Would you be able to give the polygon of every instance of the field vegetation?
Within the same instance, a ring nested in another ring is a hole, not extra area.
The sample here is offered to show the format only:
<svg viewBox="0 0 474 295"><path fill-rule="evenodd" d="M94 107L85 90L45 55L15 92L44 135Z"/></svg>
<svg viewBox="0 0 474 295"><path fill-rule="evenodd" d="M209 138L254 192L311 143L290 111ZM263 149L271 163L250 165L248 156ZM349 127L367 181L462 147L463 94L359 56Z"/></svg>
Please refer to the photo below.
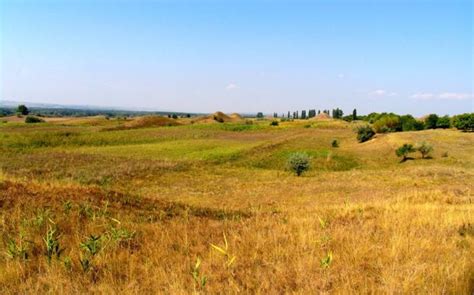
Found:
<svg viewBox="0 0 474 295"><path fill-rule="evenodd" d="M239 293L276 294L353 293L470 294L474 291L474 134L448 128L401 132L374 132L373 128L398 128L394 117L385 119L385 125L369 127L370 122L334 120L315 116L308 120L250 119L217 113L206 117L148 117L128 118L82 117L45 118L43 122L29 124L13 119L0 124L0 282L2 294L35 293L157 293L174 294L197 293ZM411 146L411 161L401 162L395 151L406 144Z"/></svg>

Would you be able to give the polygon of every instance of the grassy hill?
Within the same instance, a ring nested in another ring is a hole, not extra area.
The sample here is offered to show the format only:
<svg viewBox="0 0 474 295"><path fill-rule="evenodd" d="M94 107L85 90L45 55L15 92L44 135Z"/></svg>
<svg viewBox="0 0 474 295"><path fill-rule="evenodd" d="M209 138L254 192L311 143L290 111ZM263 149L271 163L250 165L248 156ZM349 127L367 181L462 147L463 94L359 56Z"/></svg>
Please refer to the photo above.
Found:
<svg viewBox="0 0 474 295"><path fill-rule="evenodd" d="M0 253L0 283L5 293L144 293L315 293L438 293L469 294L474 288L474 209L472 193L474 186L474 134L450 130L432 130L384 134L362 144L357 142L353 130L357 123L329 120L297 120L273 126L266 120L257 121L231 120L221 123L192 119L144 119L124 120L96 117L53 120L38 124L15 122L0 123ZM426 141L435 146L431 159L422 159L419 155L401 164L393 151L402 144ZM286 169L286 160L290 154L301 150L311 156L312 169L299 178ZM338 139L340 147L331 147L332 139Z"/></svg>

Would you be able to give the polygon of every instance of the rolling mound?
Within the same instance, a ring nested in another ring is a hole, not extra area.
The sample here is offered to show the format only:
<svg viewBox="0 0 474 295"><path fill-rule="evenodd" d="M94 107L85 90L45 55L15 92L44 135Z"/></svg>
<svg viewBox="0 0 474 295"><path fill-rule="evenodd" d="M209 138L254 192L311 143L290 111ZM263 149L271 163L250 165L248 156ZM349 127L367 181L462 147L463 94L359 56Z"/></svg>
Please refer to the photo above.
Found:
<svg viewBox="0 0 474 295"><path fill-rule="evenodd" d="M314 117L310 119L312 120L328 120L332 119L328 114L324 113L321 113L317 115Z"/></svg>
<svg viewBox="0 0 474 295"><path fill-rule="evenodd" d="M234 113L230 115L227 115L220 111L218 111L210 115L201 117L194 120L194 122L205 123L212 123L216 122L219 123L238 122L244 119L239 115L240 114Z"/></svg>
<svg viewBox="0 0 474 295"><path fill-rule="evenodd" d="M240 114L236 113L232 113L230 116L230 118L235 119L242 120L243 118Z"/></svg>
<svg viewBox="0 0 474 295"><path fill-rule="evenodd" d="M158 127L169 126L175 126L182 125L181 123L177 122L177 120L166 117L158 116L146 116L144 117L140 117L133 119L133 120L122 125L104 129L105 131L116 130L135 129L146 128Z"/></svg>
<svg viewBox="0 0 474 295"><path fill-rule="evenodd" d="M130 128L143 128L152 127L171 126L176 126L181 124L175 119L172 119L167 117L155 116L146 116L144 117L140 117L129 123L125 125L129 127Z"/></svg>

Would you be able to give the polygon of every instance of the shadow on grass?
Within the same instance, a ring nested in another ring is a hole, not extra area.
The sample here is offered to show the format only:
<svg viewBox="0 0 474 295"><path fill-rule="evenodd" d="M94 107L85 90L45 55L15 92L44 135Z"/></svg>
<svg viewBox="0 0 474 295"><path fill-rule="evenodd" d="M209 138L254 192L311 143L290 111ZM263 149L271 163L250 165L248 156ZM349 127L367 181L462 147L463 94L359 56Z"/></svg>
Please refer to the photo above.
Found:
<svg viewBox="0 0 474 295"><path fill-rule="evenodd" d="M410 160L415 160L415 158L411 157L404 157L406 158L402 158L399 163L403 163Z"/></svg>

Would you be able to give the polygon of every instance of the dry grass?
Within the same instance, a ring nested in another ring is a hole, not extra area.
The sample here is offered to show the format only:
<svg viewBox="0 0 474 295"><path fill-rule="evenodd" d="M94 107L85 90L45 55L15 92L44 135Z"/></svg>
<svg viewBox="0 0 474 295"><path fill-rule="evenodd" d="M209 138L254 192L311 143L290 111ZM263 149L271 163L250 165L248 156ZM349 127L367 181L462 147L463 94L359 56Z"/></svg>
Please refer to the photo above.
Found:
<svg viewBox="0 0 474 295"><path fill-rule="evenodd" d="M474 156L474 135L450 130L437 130L387 134L362 144L357 143L351 125L332 121L314 122L307 128L308 121L282 122L279 127L270 127L268 120L249 125L197 124L172 127L103 131L113 123L96 126L60 126L47 123L40 126L21 126L8 123L0 126L0 253L0 285L4 294L31 293L239 293L407 293L470 294L474 289L474 207L472 203ZM393 150L403 142L429 141L435 148L432 159L417 159L400 164ZM312 156L313 169L300 178L284 170L286 156L293 151L304 151ZM50 228L57 228L62 254L48 263L43 237ZM91 257L81 245L92 235L100 236L101 251ZM7 255L11 239L26 249L28 260ZM90 267L86 272L79 261L90 257ZM225 249L224 234L228 244L225 256L210 244ZM340 148L331 148L332 139L339 139ZM195 269L198 258L202 263ZM448 157L441 156L447 150Z"/></svg>

